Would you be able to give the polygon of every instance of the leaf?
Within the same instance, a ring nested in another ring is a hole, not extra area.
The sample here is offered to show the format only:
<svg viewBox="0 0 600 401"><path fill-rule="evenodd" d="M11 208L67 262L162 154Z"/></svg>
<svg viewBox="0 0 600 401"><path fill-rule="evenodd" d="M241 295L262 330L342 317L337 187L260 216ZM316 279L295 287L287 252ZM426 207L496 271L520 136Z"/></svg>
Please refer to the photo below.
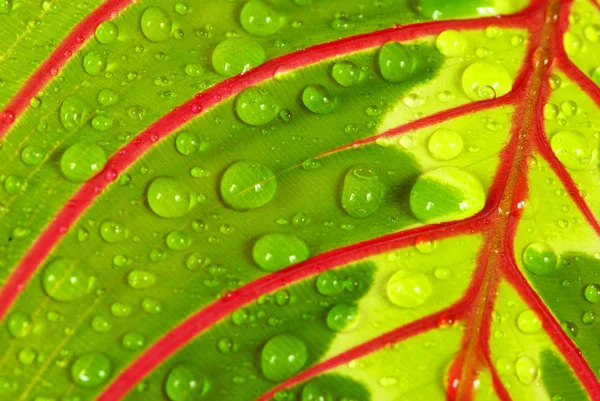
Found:
<svg viewBox="0 0 600 401"><path fill-rule="evenodd" d="M592 0L437 1L245 0L225 2L46 2L39 4L8 0L0 3L0 84L0 137L0 281L0 396L16 401L150 400L461 400L600 400L597 307L600 289L597 276L600 204L597 200L599 69L600 7Z"/></svg>

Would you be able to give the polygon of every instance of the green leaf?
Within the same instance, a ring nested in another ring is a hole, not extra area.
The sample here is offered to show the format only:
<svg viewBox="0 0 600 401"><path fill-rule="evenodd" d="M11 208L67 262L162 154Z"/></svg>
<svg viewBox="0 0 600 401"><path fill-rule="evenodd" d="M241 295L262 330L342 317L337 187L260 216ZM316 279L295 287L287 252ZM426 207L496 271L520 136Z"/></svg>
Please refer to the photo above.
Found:
<svg viewBox="0 0 600 401"><path fill-rule="evenodd" d="M18 401L207 400L265 401L524 400L594 400L600 397L597 305L600 301L599 263L598 140L600 8L594 0L470 0L453 4L439 0L246 0L191 2L109 0L97 3L0 1L0 108L0 398Z"/></svg>

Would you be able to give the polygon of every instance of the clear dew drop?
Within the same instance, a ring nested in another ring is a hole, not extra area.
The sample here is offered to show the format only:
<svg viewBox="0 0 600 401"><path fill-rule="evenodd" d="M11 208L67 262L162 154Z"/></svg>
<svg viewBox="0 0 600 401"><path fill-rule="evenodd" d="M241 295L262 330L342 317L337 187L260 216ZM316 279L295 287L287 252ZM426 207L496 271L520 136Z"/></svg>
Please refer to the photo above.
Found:
<svg viewBox="0 0 600 401"><path fill-rule="evenodd" d="M389 299L393 304L402 308L415 308L420 306L428 300L434 290L430 280L425 274L412 272L405 270L400 270L392 275L387 284L387 294Z"/></svg>
<svg viewBox="0 0 600 401"><path fill-rule="evenodd" d="M383 197L383 185L375 171L366 165L358 165L351 168L347 173L344 179L341 202L343 209L351 216L357 218L364 218L369 216L376 212L380 205Z"/></svg>
<svg viewBox="0 0 600 401"><path fill-rule="evenodd" d="M10 13L13 8L13 0L0 0L0 15L2 14L6 14Z"/></svg>
<svg viewBox="0 0 600 401"><path fill-rule="evenodd" d="M21 159L23 163L29 166L33 166L38 165L43 161L46 156L46 152L43 148L33 145L24 147L21 153Z"/></svg>
<svg viewBox="0 0 600 401"><path fill-rule="evenodd" d="M94 280L90 273L91 269L87 265L82 262L71 259L61 258L50 262L44 269L42 275L42 285L47 295L54 300L62 302L69 302L81 298L90 292L92 288Z"/></svg>
<svg viewBox="0 0 600 401"><path fill-rule="evenodd" d="M111 21L105 21L98 25L95 32L95 36L97 41L102 44L109 44L114 42L118 39L119 31L117 24Z"/></svg>
<svg viewBox="0 0 600 401"><path fill-rule="evenodd" d="M15 194L22 190L26 187L24 180L20 177L15 175L10 175L5 179L4 183L4 187L7 192L11 195Z"/></svg>
<svg viewBox="0 0 600 401"><path fill-rule="evenodd" d="M450 129L440 128L431 135L428 142L428 149L433 158L437 160L447 161L455 158L462 152L464 145L462 137L458 132Z"/></svg>
<svg viewBox="0 0 600 401"><path fill-rule="evenodd" d="M195 153L200 149L201 141L195 133L189 132L182 132L177 135L175 142L175 146L177 151L181 154L187 156L191 155Z"/></svg>
<svg viewBox="0 0 600 401"><path fill-rule="evenodd" d="M285 380L297 373L305 366L308 358L308 352L306 346L303 341L290 334L281 334L269 340L262 349L261 356L261 369L264 376L271 381L278 382Z"/></svg>
<svg viewBox="0 0 600 401"><path fill-rule="evenodd" d="M357 65L350 61L339 61L334 64L332 71L332 76L335 81L339 84L344 87L350 87L356 84L360 79L360 70Z"/></svg>
<svg viewBox="0 0 600 401"><path fill-rule="evenodd" d="M231 77L246 72L250 69L256 67L261 64L266 60L266 54L261 45L249 39L241 38L229 38L218 44L213 51L212 56L212 63L213 67L217 73L225 77Z"/></svg>
<svg viewBox="0 0 600 401"><path fill-rule="evenodd" d="M200 370L198 366L188 363L183 363L173 367L170 371L165 382L165 392L171 401L193 401L201 398L210 390L210 385Z"/></svg>
<svg viewBox="0 0 600 401"><path fill-rule="evenodd" d="M485 61L477 61L465 69L462 76L462 88L469 98L473 100L488 100L505 95L511 91L512 87L512 79L507 70L502 65Z"/></svg>
<svg viewBox="0 0 600 401"><path fill-rule="evenodd" d="M189 248L192 244L192 240L191 236L184 231L173 231L167 235L165 242L168 248L175 251L183 251Z"/></svg>
<svg viewBox="0 0 600 401"><path fill-rule="evenodd" d="M110 377L112 370L112 365L110 360L104 354L98 353L88 353L77 358L74 362L71 368L71 376L75 384L84 388L92 388L97 387L107 382Z"/></svg>
<svg viewBox="0 0 600 401"><path fill-rule="evenodd" d="M134 269L127 276L127 281L130 286L135 289L145 289L151 287L156 281L156 275L150 272L138 269Z"/></svg>
<svg viewBox="0 0 600 401"><path fill-rule="evenodd" d="M190 76L191 77L198 77L202 75L204 71L204 69L200 64L194 63L188 63L185 67L184 72L185 70L186 75Z"/></svg>
<svg viewBox="0 0 600 401"><path fill-rule="evenodd" d="M467 41L463 34L455 30L446 30L439 34L436 40L436 46L439 52L443 55L447 57L458 57L464 55L468 47Z"/></svg>
<svg viewBox="0 0 600 401"><path fill-rule="evenodd" d="M563 37L563 43L566 53L570 56L580 53L583 46L583 41L579 35L571 32L566 32Z"/></svg>
<svg viewBox="0 0 600 401"><path fill-rule="evenodd" d="M121 342L123 348L130 351L135 351L140 349L144 347L146 341L144 335L138 332L133 331L125 334L124 335Z"/></svg>
<svg viewBox="0 0 600 401"><path fill-rule="evenodd" d="M85 72L90 75L95 76L100 74L106 70L107 65L107 61L103 54L98 52L92 51L86 54L83 58L83 67Z"/></svg>
<svg viewBox="0 0 600 401"><path fill-rule="evenodd" d="M328 114L332 112L336 109L338 103L337 99L329 89L321 85L314 84L306 87L302 94L302 99L303 103L307 109L316 114Z"/></svg>
<svg viewBox="0 0 600 401"><path fill-rule="evenodd" d="M302 389L300 401L333 401L334 399L331 393L315 382L308 382ZM340 401L352 401L351 399L347 399L347 397L343 397Z"/></svg>
<svg viewBox="0 0 600 401"><path fill-rule="evenodd" d="M172 22L170 17L166 11L159 7L152 6L145 9L141 15L140 24L143 35L151 42L162 42L170 37L172 26Z"/></svg>
<svg viewBox="0 0 600 401"><path fill-rule="evenodd" d="M23 338L30 334L33 327L33 323L30 316L23 312L13 312L8 316L7 327L9 333L12 337L17 338Z"/></svg>
<svg viewBox="0 0 600 401"><path fill-rule="evenodd" d="M321 295L328 296L336 295L341 293L344 289L343 282L339 276L337 272L330 270L320 273L316 280L316 286L317 290Z"/></svg>
<svg viewBox="0 0 600 401"><path fill-rule="evenodd" d="M405 46L397 42L389 42L383 45L379 53L379 58L378 60L380 71L384 79L393 83L398 83L404 81L412 71L413 65L413 56Z"/></svg>
<svg viewBox="0 0 600 401"><path fill-rule="evenodd" d="M245 30L252 35L257 36L270 36L277 32L281 27L284 21L284 20L274 8L268 3L262 0L249 0L243 7L240 13L240 23Z"/></svg>
<svg viewBox="0 0 600 401"><path fill-rule="evenodd" d="M230 207L236 210L245 210L258 208L267 204L273 199L277 188L277 183L275 175L272 170L262 163L254 161L238 161L230 166L223 175L220 185L220 190L223 201Z"/></svg>
<svg viewBox="0 0 600 401"><path fill-rule="evenodd" d="M68 148L62 155L60 161L60 167L63 174L68 180L79 183L87 180L103 169L107 161L107 156L103 149L97 145L86 145L82 143L78 143Z"/></svg>
<svg viewBox="0 0 600 401"><path fill-rule="evenodd" d="M247 124L254 126L261 126L267 124L277 117L279 109L275 101L265 89L252 87L246 89L240 93L235 102L235 110L240 120Z"/></svg>
<svg viewBox="0 0 600 401"><path fill-rule="evenodd" d="M472 216L484 208L486 195L481 183L475 176L468 172L454 167L440 167L423 174L418 177L410 192L410 209L419 220L426 222L437 222L461 219Z"/></svg>
<svg viewBox="0 0 600 401"><path fill-rule="evenodd" d="M190 208L192 200L192 196L190 190L182 183L174 178L168 177L158 177L152 181L147 190L147 197L148 203L153 212L159 216L165 218L175 218L180 217L186 214Z"/></svg>
<svg viewBox="0 0 600 401"><path fill-rule="evenodd" d="M558 258L556 253L552 247L546 243L536 242L530 244L524 249L522 257L523 263L526 269L530 272L536 275L547 275L552 273L557 269Z"/></svg>
<svg viewBox="0 0 600 401"><path fill-rule="evenodd" d="M525 310L518 315L517 320L517 326L522 333L528 334L532 334L538 332L542 327L542 323L535 311L531 310Z"/></svg>
<svg viewBox="0 0 600 401"><path fill-rule="evenodd" d="M62 103L59 112L60 121L64 128L70 131L80 127L85 121L88 115L89 111L85 103L80 98L73 96L67 96Z"/></svg>
<svg viewBox="0 0 600 401"><path fill-rule="evenodd" d="M538 367L535 361L528 357L525 356L518 359L515 364L515 372L520 382L524 384L529 384L533 383L536 379L538 375Z"/></svg>
<svg viewBox="0 0 600 401"><path fill-rule="evenodd" d="M338 332L346 332L352 330L358 324L359 314L358 307L354 305L342 303L331 308L326 317L326 325L332 330Z"/></svg>
<svg viewBox="0 0 600 401"><path fill-rule="evenodd" d="M556 132L550 139L550 145L557 158L568 168L574 170L581 170L586 168L589 164L591 153L591 148L589 143L585 136L575 131L567 130Z"/></svg>
<svg viewBox="0 0 600 401"><path fill-rule="evenodd" d="M594 284L587 285L584 290L584 296L587 301L594 304L600 302L600 284L598 284L594 283Z"/></svg>
<svg viewBox="0 0 600 401"><path fill-rule="evenodd" d="M97 100L100 105L104 107L106 107L110 106L114 104L119 100L118 94L117 94L113 91L109 89L103 89L98 93L97 98Z"/></svg>
<svg viewBox="0 0 600 401"><path fill-rule="evenodd" d="M290 265L304 261L311 255L307 245L300 239L292 234L278 233L272 233L260 237L255 243L252 250L252 255L255 262L261 269L270 272L278 271Z"/></svg>
<svg viewBox="0 0 600 401"><path fill-rule="evenodd" d="M128 231L122 223L112 220L106 220L101 223L100 228L100 234L103 240L109 243L115 243L120 242L127 238L128 234Z"/></svg>

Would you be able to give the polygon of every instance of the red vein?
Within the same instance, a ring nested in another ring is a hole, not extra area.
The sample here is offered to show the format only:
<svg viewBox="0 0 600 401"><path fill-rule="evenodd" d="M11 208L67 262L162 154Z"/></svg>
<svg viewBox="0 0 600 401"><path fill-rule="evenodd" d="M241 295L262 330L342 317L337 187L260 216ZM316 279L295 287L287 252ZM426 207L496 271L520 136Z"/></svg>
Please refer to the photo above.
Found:
<svg viewBox="0 0 600 401"><path fill-rule="evenodd" d="M95 32L96 27L102 22L111 18L135 1L133 0L107 0L83 19L74 28L26 81L18 92L14 96L0 113L0 140L6 134L11 125L25 110L29 104L31 98L35 96L57 75L59 71Z"/></svg>
<svg viewBox="0 0 600 401"><path fill-rule="evenodd" d="M247 73L228 79L197 95L193 98L165 115L115 153L108 161L104 170L85 183L80 188L47 226L13 272L5 285L0 291L0 319L4 316L42 262L74 223L111 182L136 161L156 143L203 111L240 92L246 88L257 84L285 71L296 69L335 56L379 46L388 41L397 40L410 40L418 37L438 34L445 29L480 29L490 24L506 26L525 26L530 23L530 14L536 10L530 7L522 12L501 20L493 18L483 18L465 21L431 22L391 28L362 35L353 36L329 43L321 44L271 60Z"/></svg>
<svg viewBox="0 0 600 401"><path fill-rule="evenodd" d="M563 54L556 58L556 64L565 75L574 82L600 107L600 87L589 77L580 70L566 54L562 49Z"/></svg>

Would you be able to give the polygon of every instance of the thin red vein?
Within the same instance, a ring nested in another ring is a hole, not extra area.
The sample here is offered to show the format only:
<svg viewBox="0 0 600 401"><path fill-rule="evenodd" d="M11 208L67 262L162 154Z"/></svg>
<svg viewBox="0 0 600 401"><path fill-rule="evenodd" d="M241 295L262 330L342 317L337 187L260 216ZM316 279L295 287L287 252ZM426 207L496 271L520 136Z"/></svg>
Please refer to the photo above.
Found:
<svg viewBox="0 0 600 401"><path fill-rule="evenodd" d="M228 79L197 95L192 99L164 116L115 153L108 161L104 170L85 183L80 188L47 226L13 272L5 285L0 291L0 319L4 316L39 266L73 224L112 181L143 155L156 143L203 111L240 92L244 89L269 79L276 74L306 66L335 56L379 46L388 41L397 40L408 40L423 36L435 35L446 29L478 29L492 24L506 26L525 26L530 23L530 15L535 9L529 8L520 13L501 20L493 18L483 18L465 21L432 22L392 28L318 45L274 59L244 74Z"/></svg>
<svg viewBox="0 0 600 401"><path fill-rule="evenodd" d="M0 127L0 140L6 134L12 124L25 110L28 106L31 98L36 96L58 73L58 72L95 32L96 27L102 22L109 19L134 2L134 0L107 0L76 25L73 29L29 78L1 112Z"/></svg>
<svg viewBox="0 0 600 401"><path fill-rule="evenodd" d="M559 68L567 77L573 81L600 107L600 87L589 77L585 74L571 61L563 50L563 54L556 58L556 63Z"/></svg>

